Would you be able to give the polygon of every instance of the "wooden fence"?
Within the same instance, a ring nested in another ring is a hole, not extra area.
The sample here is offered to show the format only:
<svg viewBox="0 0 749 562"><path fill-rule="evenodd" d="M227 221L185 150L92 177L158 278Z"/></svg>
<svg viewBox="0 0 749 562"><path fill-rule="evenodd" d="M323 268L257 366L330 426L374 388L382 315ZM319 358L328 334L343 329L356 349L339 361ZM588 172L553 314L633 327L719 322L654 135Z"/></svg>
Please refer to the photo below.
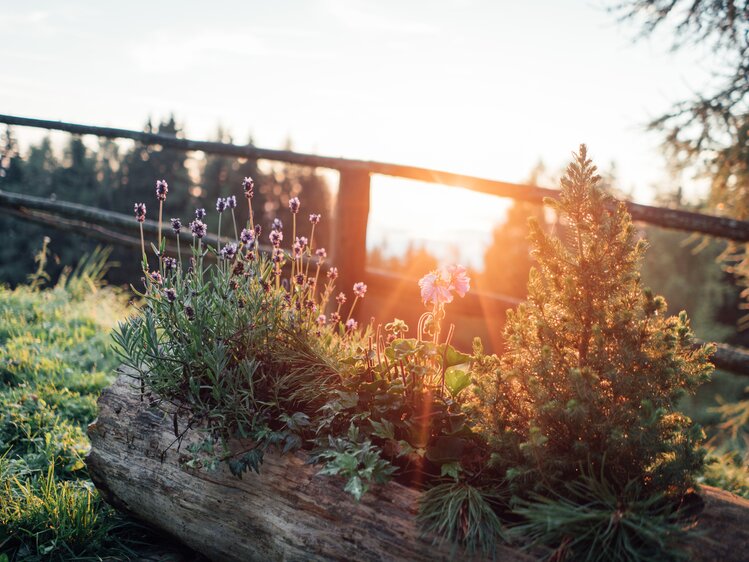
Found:
<svg viewBox="0 0 749 562"><path fill-rule="evenodd" d="M249 145L193 140L160 134L29 118L0 114L0 123L116 139L129 139L145 144L256 160L260 159L334 170L340 172L330 256L340 269L339 287L351 287L355 281L366 280L374 297L369 299L368 312L378 311L378 318L388 318L395 314L403 315L404 309L418 302L418 290L412 281L407 285L396 275L366 268L366 238L369 210L371 176L377 174L417 180L540 204L547 197L556 198L559 191L532 185L516 184L431 169L379 162L321 156L290 151L266 149ZM110 242L140 247L136 225L130 216L59 201L0 191L0 210L25 219L71 231L85 231L88 236ZM625 202L633 219L653 225L724 238L739 242L749 242L749 222L686 211ZM482 319L484 331L495 348L499 345L499 327L504 316L504 310L519 303L517 299L501 295L473 291L453 307L454 315ZM714 361L729 370L749 374L749 353L722 345ZM148 220L145 225L146 232L157 232L157 223Z"/></svg>

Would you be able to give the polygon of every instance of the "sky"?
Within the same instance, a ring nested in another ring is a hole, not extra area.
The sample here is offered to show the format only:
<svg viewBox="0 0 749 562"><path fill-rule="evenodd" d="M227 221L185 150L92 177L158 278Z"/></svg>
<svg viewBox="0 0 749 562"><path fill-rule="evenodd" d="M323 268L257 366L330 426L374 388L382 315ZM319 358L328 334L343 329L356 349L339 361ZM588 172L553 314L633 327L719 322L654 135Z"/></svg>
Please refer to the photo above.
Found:
<svg viewBox="0 0 749 562"><path fill-rule="evenodd" d="M258 147L279 148L292 138L294 150L423 166L522 183L540 161L553 173L562 168L582 141L603 171L615 165L619 188L640 202L651 202L657 191L679 184L695 196L700 194L689 178L670 178L659 145L662 137L645 129L645 124L709 82L709 59L692 51L671 52L668 34L636 42L637 27L618 23L605 0L426 0L308 0L180 2L0 1L1 46L0 113L135 129L140 129L150 115L155 120L173 113L191 138L213 138L220 123L241 143L251 136ZM450 243L462 239L460 258L476 265L493 225L503 217L508 202L459 190L378 177L374 178L368 242L397 251L410 241L423 242L442 257L451 256ZM35 142L43 132L17 130L22 142ZM444 216L457 213L463 218L445 226Z"/></svg>

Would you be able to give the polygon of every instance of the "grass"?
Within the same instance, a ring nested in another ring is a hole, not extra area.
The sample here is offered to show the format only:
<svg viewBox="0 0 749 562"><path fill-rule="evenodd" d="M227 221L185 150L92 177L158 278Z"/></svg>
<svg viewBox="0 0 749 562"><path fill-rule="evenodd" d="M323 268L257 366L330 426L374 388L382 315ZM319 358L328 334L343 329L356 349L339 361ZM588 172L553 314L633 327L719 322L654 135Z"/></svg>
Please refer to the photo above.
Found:
<svg viewBox="0 0 749 562"><path fill-rule="evenodd" d="M131 547L143 534L142 530L105 504L89 480L84 461L89 445L85 428L96 417L96 399L103 388L111 382L117 362L111 347L110 332L115 322L126 314L126 303L121 292L101 287L95 267L83 269L49 289L40 290L31 285L11 289L0 286L0 551L10 560L99 560L105 557L128 560L134 553Z"/></svg>

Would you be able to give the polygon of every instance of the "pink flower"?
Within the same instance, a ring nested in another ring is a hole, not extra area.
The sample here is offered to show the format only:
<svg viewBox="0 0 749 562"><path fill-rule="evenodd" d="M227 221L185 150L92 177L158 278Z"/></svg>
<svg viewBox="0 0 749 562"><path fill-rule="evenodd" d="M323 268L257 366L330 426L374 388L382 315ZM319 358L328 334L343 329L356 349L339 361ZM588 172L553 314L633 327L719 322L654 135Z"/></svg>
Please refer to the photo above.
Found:
<svg viewBox="0 0 749 562"><path fill-rule="evenodd" d="M452 287L460 297L464 297L470 288L470 279L467 275L466 268L461 265L453 265L448 268L448 270L452 278L451 283Z"/></svg>
<svg viewBox="0 0 749 562"><path fill-rule="evenodd" d="M439 305L450 303L454 299L452 292L454 291L463 298L470 288L470 279L467 275L466 268L460 265L454 265L449 267L441 267L425 275L418 283L421 290L421 295L422 299L425 304Z"/></svg>
<svg viewBox="0 0 749 562"><path fill-rule="evenodd" d="M452 302L453 297L450 291L451 290L449 273L444 268L440 268L429 273L420 279L418 283L421 290L421 297L425 304L429 303L436 305L448 303Z"/></svg>

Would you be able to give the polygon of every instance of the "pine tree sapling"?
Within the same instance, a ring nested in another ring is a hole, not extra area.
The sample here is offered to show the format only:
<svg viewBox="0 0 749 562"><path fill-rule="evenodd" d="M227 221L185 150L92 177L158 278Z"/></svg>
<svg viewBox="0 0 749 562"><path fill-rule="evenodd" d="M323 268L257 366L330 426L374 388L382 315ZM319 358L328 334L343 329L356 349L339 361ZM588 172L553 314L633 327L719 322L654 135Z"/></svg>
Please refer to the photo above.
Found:
<svg viewBox="0 0 749 562"><path fill-rule="evenodd" d="M559 488L558 484L579 478L584 466L619 489L636 480L647 492L680 492L691 484L704 465L701 429L675 410L679 397L707 379L712 370L709 345L694 349L687 316L665 317L666 302L640 285L639 266L646 245L638 236L623 203L618 204L601 189L595 167L588 158L583 145L561 181L561 198L547 201L565 222L566 241L544 233L538 225L531 221L531 240L538 266L530 272L528 301L509 313L505 330L505 352L501 359L477 356L474 369L479 372L476 392L482 427L492 445L494 466L503 471L515 493L522 496L534 490Z"/></svg>

